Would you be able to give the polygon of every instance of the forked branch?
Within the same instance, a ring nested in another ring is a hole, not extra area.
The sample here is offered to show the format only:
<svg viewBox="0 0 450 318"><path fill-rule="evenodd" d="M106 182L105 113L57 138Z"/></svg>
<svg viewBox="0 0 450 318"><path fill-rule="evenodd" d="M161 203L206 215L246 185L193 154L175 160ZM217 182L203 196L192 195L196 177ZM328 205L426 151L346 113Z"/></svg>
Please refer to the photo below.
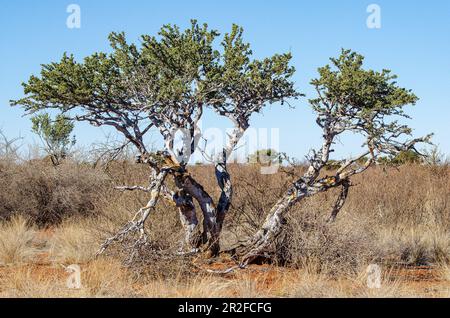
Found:
<svg viewBox="0 0 450 318"><path fill-rule="evenodd" d="M152 210L154 210L158 200L165 179L168 173L168 169L162 169L157 175L155 179L152 182L147 192L150 192L150 199L145 207L143 207L134 215L133 219L124 226L113 236L109 238L101 245L100 249L97 253L96 256L103 254L110 245L115 242L122 242L129 237L137 234L138 237L132 247L129 260L131 261L139 250L139 249L147 244L147 235L145 231L145 222Z"/></svg>

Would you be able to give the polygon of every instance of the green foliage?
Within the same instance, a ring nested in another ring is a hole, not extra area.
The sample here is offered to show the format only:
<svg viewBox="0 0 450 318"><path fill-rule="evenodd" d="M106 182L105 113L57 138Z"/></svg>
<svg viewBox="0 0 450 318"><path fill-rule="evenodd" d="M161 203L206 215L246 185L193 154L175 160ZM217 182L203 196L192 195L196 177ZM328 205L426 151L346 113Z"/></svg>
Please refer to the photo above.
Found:
<svg viewBox="0 0 450 318"><path fill-rule="evenodd" d="M422 157L416 152L414 151L409 150L407 151L400 151L391 161L395 164L415 164L422 163L423 161Z"/></svg>
<svg viewBox="0 0 450 318"><path fill-rule="evenodd" d="M350 50L343 50L339 58L331 58L331 65L327 65L318 69L320 77L311 81L319 94L318 98L309 100L313 108L318 114L327 113L326 119L319 117L318 123L322 125L330 118L334 118L338 124L347 130L352 130L369 136L375 147L382 148L384 144L390 143L389 136L394 138L401 134L411 135L411 130L408 126L400 125L397 121L387 122L386 117L390 115L395 115L409 118L403 111L404 106L417 103L418 98L411 91L398 86L395 80L398 76L391 74L390 70L383 69L381 72L363 69L364 57Z"/></svg>
<svg viewBox="0 0 450 318"><path fill-rule="evenodd" d="M397 165L414 164L418 164L423 163L423 159L417 152L410 150L406 150L408 151L400 151L397 155L389 157L382 157L378 159L379 164L390 165Z"/></svg>
<svg viewBox="0 0 450 318"><path fill-rule="evenodd" d="M57 115L53 122L49 114L45 113L35 116L31 118L32 124L32 131L38 135L44 143L46 152L50 155L54 164L59 164L60 160L66 157L69 151L70 147L74 145L76 141L75 138L70 136L74 128L74 123L66 118L61 114Z"/></svg>
<svg viewBox="0 0 450 318"><path fill-rule="evenodd" d="M281 164L283 160L283 154L276 151L277 150L269 149L261 149L263 150L258 150L253 154L248 156L247 160L249 163L254 164L256 163L265 165L278 163Z"/></svg>
<svg viewBox="0 0 450 318"><path fill-rule="evenodd" d="M141 128L140 124L145 121L160 128L170 125L180 128L191 128L193 114L201 111L203 107L210 107L218 113L240 121L244 127L250 115L261 110L265 103L283 102L288 98L300 96L295 90L291 78L295 70L290 65L291 54L279 54L260 60L253 60L249 44L245 43L242 38L243 29L233 24L231 32L225 35L220 46L214 43L219 34L216 30L210 30L206 24L200 25L193 19L190 28L182 31L176 26L168 24L163 26L157 36L143 35L139 47L126 41L125 33L111 33L109 37L112 54L96 53L85 58L83 62L77 62L73 55L64 54L59 62L43 65L40 76L32 76L24 85L25 98L10 102L14 105L22 105L27 112L55 108L65 113L73 109L77 110L76 120L85 120L96 126L107 125L113 126L139 147L143 149L141 137L147 130Z"/></svg>
<svg viewBox="0 0 450 318"><path fill-rule="evenodd" d="M342 50L341 55L337 58L331 58L331 65L319 68L320 78L310 81L313 85L322 91L325 98L340 106L335 111L344 113L351 112L358 112L361 116L368 115L374 111L379 111L385 114L398 113L402 113L401 108L407 104L413 104L419 99L409 90L398 87L395 81L397 75L392 75L390 70L383 69L381 72L363 69L364 56L350 50ZM310 100L314 106L320 107L321 98Z"/></svg>
<svg viewBox="0 0 450 318"><path fill-rule="evenodd" d="M225 35L222 45L224 49L222 65L219 67L218 72L217 84L225 88L217 101L216 106L225 113L236 112L243 114L248 117L246 113L251 110L259 112L263 103L268 101L272 103L279 101L284 104L286 97L296 97L301 96L294 88L294 83L290 80L295 72L295 68L289 65L292 58L291 53L279 54L260 60L250 60L252 53L250 45L244 42L242 37L243 29L233 24L232 32ZM239 101L239 103L233 103L233 101Z"/></svg>

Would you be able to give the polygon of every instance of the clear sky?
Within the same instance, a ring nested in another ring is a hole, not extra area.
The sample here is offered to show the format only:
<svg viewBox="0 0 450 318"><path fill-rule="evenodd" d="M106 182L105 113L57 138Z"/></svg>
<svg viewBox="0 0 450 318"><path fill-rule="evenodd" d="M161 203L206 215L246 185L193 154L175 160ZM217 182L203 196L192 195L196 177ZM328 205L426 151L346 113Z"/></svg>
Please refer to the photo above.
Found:
<svg viewBox="0 0 450 318"><path fill-rule="evenodd" d="M419 103L408 110L413 119L410 123L416 136L432 132L436 133L434 140L442 152L450 155L450 0L413 1L409 0L340 0L293 1L234 0L220 1L204 0L190 1L160 0L49 0L43 1L27 0L1 1L0 8L0 128L10 137L21 135L29 142L33 141L29 119L22 117L21 109L9 107L8 101L22 96L21 82L26 81L31 74L38 74L41 64L58 60L65 51L73 53L78 60L96 51L109 51L107 36L110 31L125 31L130 41L139 41L140 34L155 34L164 23L174 23L184 27L194 18L223 33L229 31L232 22L244 26L246 40L251 43L256 57L262 57L279 52L291 51L294 57L293 64L297 69L295 77L297 88L309 97L314 97L309 82L316 74L316 68L327 63L329 57L338 55L341 48L350 48L366 56L366 66L375 69L389 68L399 76L398 83L412 89L420 98ZM314 123L314 117L307 103L307 97L294 102L295 110L274 105L252 119L252 124L257 128L280 128L280 150L301 159L311 147L317 146L320 141L320 133ZM78 141L82 144L101 139L106 131L80 123L75 130ZM81 11L81 29L69 29L66 25L68 4L79 4ZM367 7L373 3L381 7L381 29L371 29L367 27ZM338 155L357 154L359 146L356 138L350 137L341 142L346 146L338 151ZM227 124L217 120L215 116L207 115L202 126L225 128Z"/></svg>

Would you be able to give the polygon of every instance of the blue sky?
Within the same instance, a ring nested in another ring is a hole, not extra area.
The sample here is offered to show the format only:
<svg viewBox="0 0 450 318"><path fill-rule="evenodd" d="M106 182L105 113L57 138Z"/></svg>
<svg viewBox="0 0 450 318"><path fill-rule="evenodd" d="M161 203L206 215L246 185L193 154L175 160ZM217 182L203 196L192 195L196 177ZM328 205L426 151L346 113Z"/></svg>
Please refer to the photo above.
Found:
<svg viewBox="0 0 450 318"><path fill-rule="evenodd" d="M40 64L58 60L65 51L72 53L79 59L96 51L108 51L107 34L112 31L126 31L129 41L138 41L141 34L155 34L162 24L169 23L187 26L192 17L224 33L229 30L232 22L244 26L246 40L251 43L256 57L262 57L279 52L292 51L293 63L297 70L295 77L297 88L309 97L314 97L308 82L316 75L316 68L328 63L328 58L339 54L341 48L350 48L366 56L366 66L374 69L389 68L399 76L398 82L403 86L412 89L420 98L419 103L408 110L413 119L410 123L416 135L423 135L430 132L435 132L434 142L439 145L442 152L450 155L450 98L450 0L417 1L395 0L346 0L288 1L237 0L217 1L97 0L57 0L35 1L17 0L1 2L0 9L0 127L9 137L22 135L28 143L36 139L30 131L30 119L22 117L22 109L9 107L8 101L22 96L21 83L40 71ZM301 159L311 147L316 147L320 142L320 133L314 123L314 116L307 103L307 97L294 102L295 110L275 105L269 108L262 114L252 118L253 127L280 129L280 150ZM80 144L87 144L94 140L100 140L107 131L82 124L78 124L75 133ZM81 29L66 28L67 7L71 2L81 6ZM381 9L381 29L369 29L366 24L368 4L377 3ZM356 154L359 148L359 139L348 135L338 147L337 156ZM202 126L225 128L228 124L208 113Z"/></svg>

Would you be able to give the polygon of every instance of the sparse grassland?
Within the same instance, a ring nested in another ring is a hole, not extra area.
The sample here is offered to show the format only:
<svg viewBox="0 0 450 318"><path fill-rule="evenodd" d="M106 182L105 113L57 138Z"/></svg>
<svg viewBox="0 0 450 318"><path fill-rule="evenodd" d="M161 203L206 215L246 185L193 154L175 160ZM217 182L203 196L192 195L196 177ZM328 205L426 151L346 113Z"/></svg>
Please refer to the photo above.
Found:
<svg viewBox="0 0 450 318"><path fill-rule="evenodd" d="M141 193L123 193L113 190L113 185L145 183L145 168L124 162L114 162L106 172L81 163L66 162L56 168L38 160L18 164L5 159L0 163L0 296L7 297L450 297L450 170L448 166L405 165L397 169L377 167L356 178L347 202L334 224L325 224L337 193L332 191L312 197L290 211L284 231L271 250L273 263L257 265L225 275L210 274L205 269L223 269L234 263L224 255L212 264L201 258L171 257L183 237L177 210L162 200L147 225L151 241L151 251L145 251L133 266L123 266L124 251L116 247L105 256L95 259L95 253L103 239L129 219L133 212L145 203L146 195ZM264 216L286 187L292 177L282 172L274 175L260 175L258 167L250 165L232 165L230 169L235 183L235 195L223 235L224 248L231 245L241 233L250 234L263 222ZM191 166L193 174L212 192L215 188L212 166ZM370 264L378 264L382 270L382 288L368 289L366 268ZM78 264L81 268L81 289L67 289L67 265ZM300 173L303 168L299 167L293 172Z"/></svg>

